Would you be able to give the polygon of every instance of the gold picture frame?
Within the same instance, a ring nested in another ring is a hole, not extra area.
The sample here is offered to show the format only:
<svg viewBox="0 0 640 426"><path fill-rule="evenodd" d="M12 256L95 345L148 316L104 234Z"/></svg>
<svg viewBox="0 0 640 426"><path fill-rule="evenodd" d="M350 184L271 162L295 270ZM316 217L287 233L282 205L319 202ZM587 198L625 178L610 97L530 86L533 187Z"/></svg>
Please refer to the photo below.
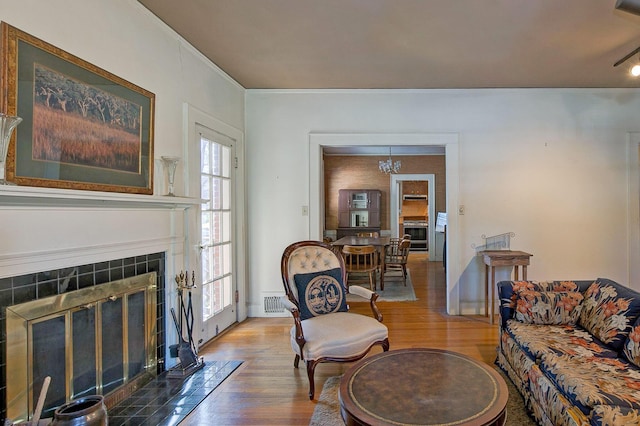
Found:
<svg viewBox="0 0 640 426"><path fill-rule="evenodd" d="M153 138L155 98L154 94L79 58L26 33L2 21L1 27L2 35L1 56L3 61L1 71L2 107L8 114L20 116L23 120L14 133L7 157L6 168L6 179L19 185L140 194L153 194Z"/></svg>

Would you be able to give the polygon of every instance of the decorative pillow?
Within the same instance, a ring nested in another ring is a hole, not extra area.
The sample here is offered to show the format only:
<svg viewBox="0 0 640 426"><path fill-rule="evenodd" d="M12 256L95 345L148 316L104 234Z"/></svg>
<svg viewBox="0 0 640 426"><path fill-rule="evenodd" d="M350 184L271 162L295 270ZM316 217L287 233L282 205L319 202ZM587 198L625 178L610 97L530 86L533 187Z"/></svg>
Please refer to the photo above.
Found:
<svg viewBox="0 0 640 426"><path fill-rule="evenodd" d="M627 339L624 344L623 353L626 359L630 362L639 367L640 367L640 318L631 330Z"/></svg>
<svg viewBox="0 0 640 426"><path fill-rule="evenodd" d="M517 293L516 300L516 319L521 322L530 324L549 325L575 325L579 318L582 305L583 296L580 292L570 291L561 292L557 291L543 291L523 290Z"/></svg>
<svg viewBox="0 0 640 426"><path fill-rule="evenodd" d="M573 281L543 281L539 282L535 281L513 281L513 291L517 292L525 290L530 290L543 292L548 291L578 291L579 289L577 284Z"/></svg>
<svg viewBox="0 0 640 426"><path fill-rule="evenodd" d="M300 308L301 319L305 320L316 316L334 312L347 312L346 295L346 290L342 281L342 272L340 268L336 268L330 270L313 273L299 274L294 275L294 279L298 293Z"/></svg>
<svg viewBox="0 0 640 426"><path fill-rule="evenodd" d="M634 292L610 280L599 278L596 282L592 283L584 293L585 298L580 316L580 325L613 350L619 351L622 347L633 324L640 314L640 300Z"/></svg>

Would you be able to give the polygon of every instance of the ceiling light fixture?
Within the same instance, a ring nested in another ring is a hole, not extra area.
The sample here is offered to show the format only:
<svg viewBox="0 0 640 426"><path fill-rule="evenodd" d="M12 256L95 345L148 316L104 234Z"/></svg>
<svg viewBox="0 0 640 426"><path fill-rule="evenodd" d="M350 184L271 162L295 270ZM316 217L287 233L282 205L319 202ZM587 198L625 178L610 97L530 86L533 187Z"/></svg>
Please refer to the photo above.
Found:
<svg viewBox="0 0 640 426"><path fill-rule="evenodd" d="M633 51L628 54L616 62L613 66L616 67L622 64L640 52L640 46ZM638 63L630 69L630 73L635 77L636 77L640 76L640 56L639 54Z"/></svg>
<svg viewBox="0 0 640 426"><path fill-rule="evenodd" d="M391 147L389 147L389 158L386 160L379 160L379 170L387 174L394 174L399 172L401 167L401 161L399 160L393 161L391 157Z"/></svg>

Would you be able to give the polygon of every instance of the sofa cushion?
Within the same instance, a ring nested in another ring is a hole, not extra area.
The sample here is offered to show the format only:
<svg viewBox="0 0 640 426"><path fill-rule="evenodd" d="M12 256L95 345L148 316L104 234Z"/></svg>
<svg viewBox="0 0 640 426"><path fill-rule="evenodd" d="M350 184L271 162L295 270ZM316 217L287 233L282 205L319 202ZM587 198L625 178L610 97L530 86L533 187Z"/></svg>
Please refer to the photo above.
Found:
<svg viewBox="0 0 640 426"><path fill-rule="evenodd" d="M342 271L339 267L333 269L324 271L294 275L294 279L298 293L300 308L300 315L302 320L308 319L316 316L334 312L345 312L348 310L346 302L346 290L342 281Z"/></svg>
<svg viewBox="0 0 640 426"><path fill-rule="evenodd" d="M566 354L560 355L549 353L542 357L539 366L541 370L555 385L563 394L581 409L584 413L588 413L592 408L598 405L616 405L640 409L640 369L633 365L619 358L587 357L574 356Z"/></svg>
<svg viewBox="0 0 640 426"><path fill-rule="evenodd" d="M583 357L597 357L614 358L618 356L617 352L613 351L600 342L585 330L578 326L564 325L541 325L525 324L516 320L508 320L506 331L520 347L531 359L536 360L549 353L562 354Z"/></svg>
<svg viewBox="0 0 640 426"><path fill-rule="evenodd" d="M523 290L516 293L516 319L524 323L546 325L576 324L579 318L583 296L580 292L574 291L545 291Z"/></svg>
<svg viewBox="0 0 640 426"><path fill-rule="evenodd" d="M640 411L632 408L607 405L598 405L590 412L590 424L594 426L623 426L636 425L640 424Z"/></svg>
<svg viewBox="0 0 640 426"><path fill-rule="evenodd" d="M640 298L637 293L610 280L600 278L583 293L585 297L580 317L579 324L612 349L617 351L621 349L632 326L640 314Z"/></svg>
<svg viewBox="0 0 640 426"><path fill-rule="evenodd" d="M579 289L578 285L573 281L513 281L513 288L514 292L518 292L526 290L546 292L547 291L578 291Z"/></svg>
<svg viewBox="0 0 640 426"><path fill-rule="evenodd" d="M640 367L640 317L634 325L632 329L627 338L623 347L623 354L626 359L630 362L639 367Z"/></svg>
<svg viewBox="0 0 640 426"><path fill-rule="evenodd" d="M500 305L500 311L501 325L504 329L507 320L515 317L515 313L517 293L524 290L543 291L582 291L588 287L593 281L544 281L540 282L536 281L501 281L497 283Z"/></svg>

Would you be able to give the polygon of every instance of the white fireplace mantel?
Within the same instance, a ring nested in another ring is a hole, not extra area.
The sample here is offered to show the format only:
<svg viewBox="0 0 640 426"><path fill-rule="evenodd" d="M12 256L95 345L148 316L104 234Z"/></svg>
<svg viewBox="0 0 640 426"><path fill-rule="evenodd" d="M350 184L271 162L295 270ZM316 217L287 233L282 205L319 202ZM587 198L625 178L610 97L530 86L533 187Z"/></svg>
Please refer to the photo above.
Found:
<svg viewBox="0 0 640 426"><path fill-rule="evenodd" d="M136 208L144 207L149 208L176 209L193 207L207 201L198 198L171 196L145 195L91 191L73 190L52 188L3 185L0 188L0 206L49 206L72 207L105 207Z"/></svg>
<svg viewBox="0 0 640 426"><path fill-rule="evenodd" d="M204 201L198 198L118 193L21 186L0 186L0 219L12 225L3 227L1 236L3 243L0 249L0 278L20 275L125 257L166 251L169 265L181 268L188 260L188 252L193 245L189 239L188 224L197 219L198 206Z"/></svg>

